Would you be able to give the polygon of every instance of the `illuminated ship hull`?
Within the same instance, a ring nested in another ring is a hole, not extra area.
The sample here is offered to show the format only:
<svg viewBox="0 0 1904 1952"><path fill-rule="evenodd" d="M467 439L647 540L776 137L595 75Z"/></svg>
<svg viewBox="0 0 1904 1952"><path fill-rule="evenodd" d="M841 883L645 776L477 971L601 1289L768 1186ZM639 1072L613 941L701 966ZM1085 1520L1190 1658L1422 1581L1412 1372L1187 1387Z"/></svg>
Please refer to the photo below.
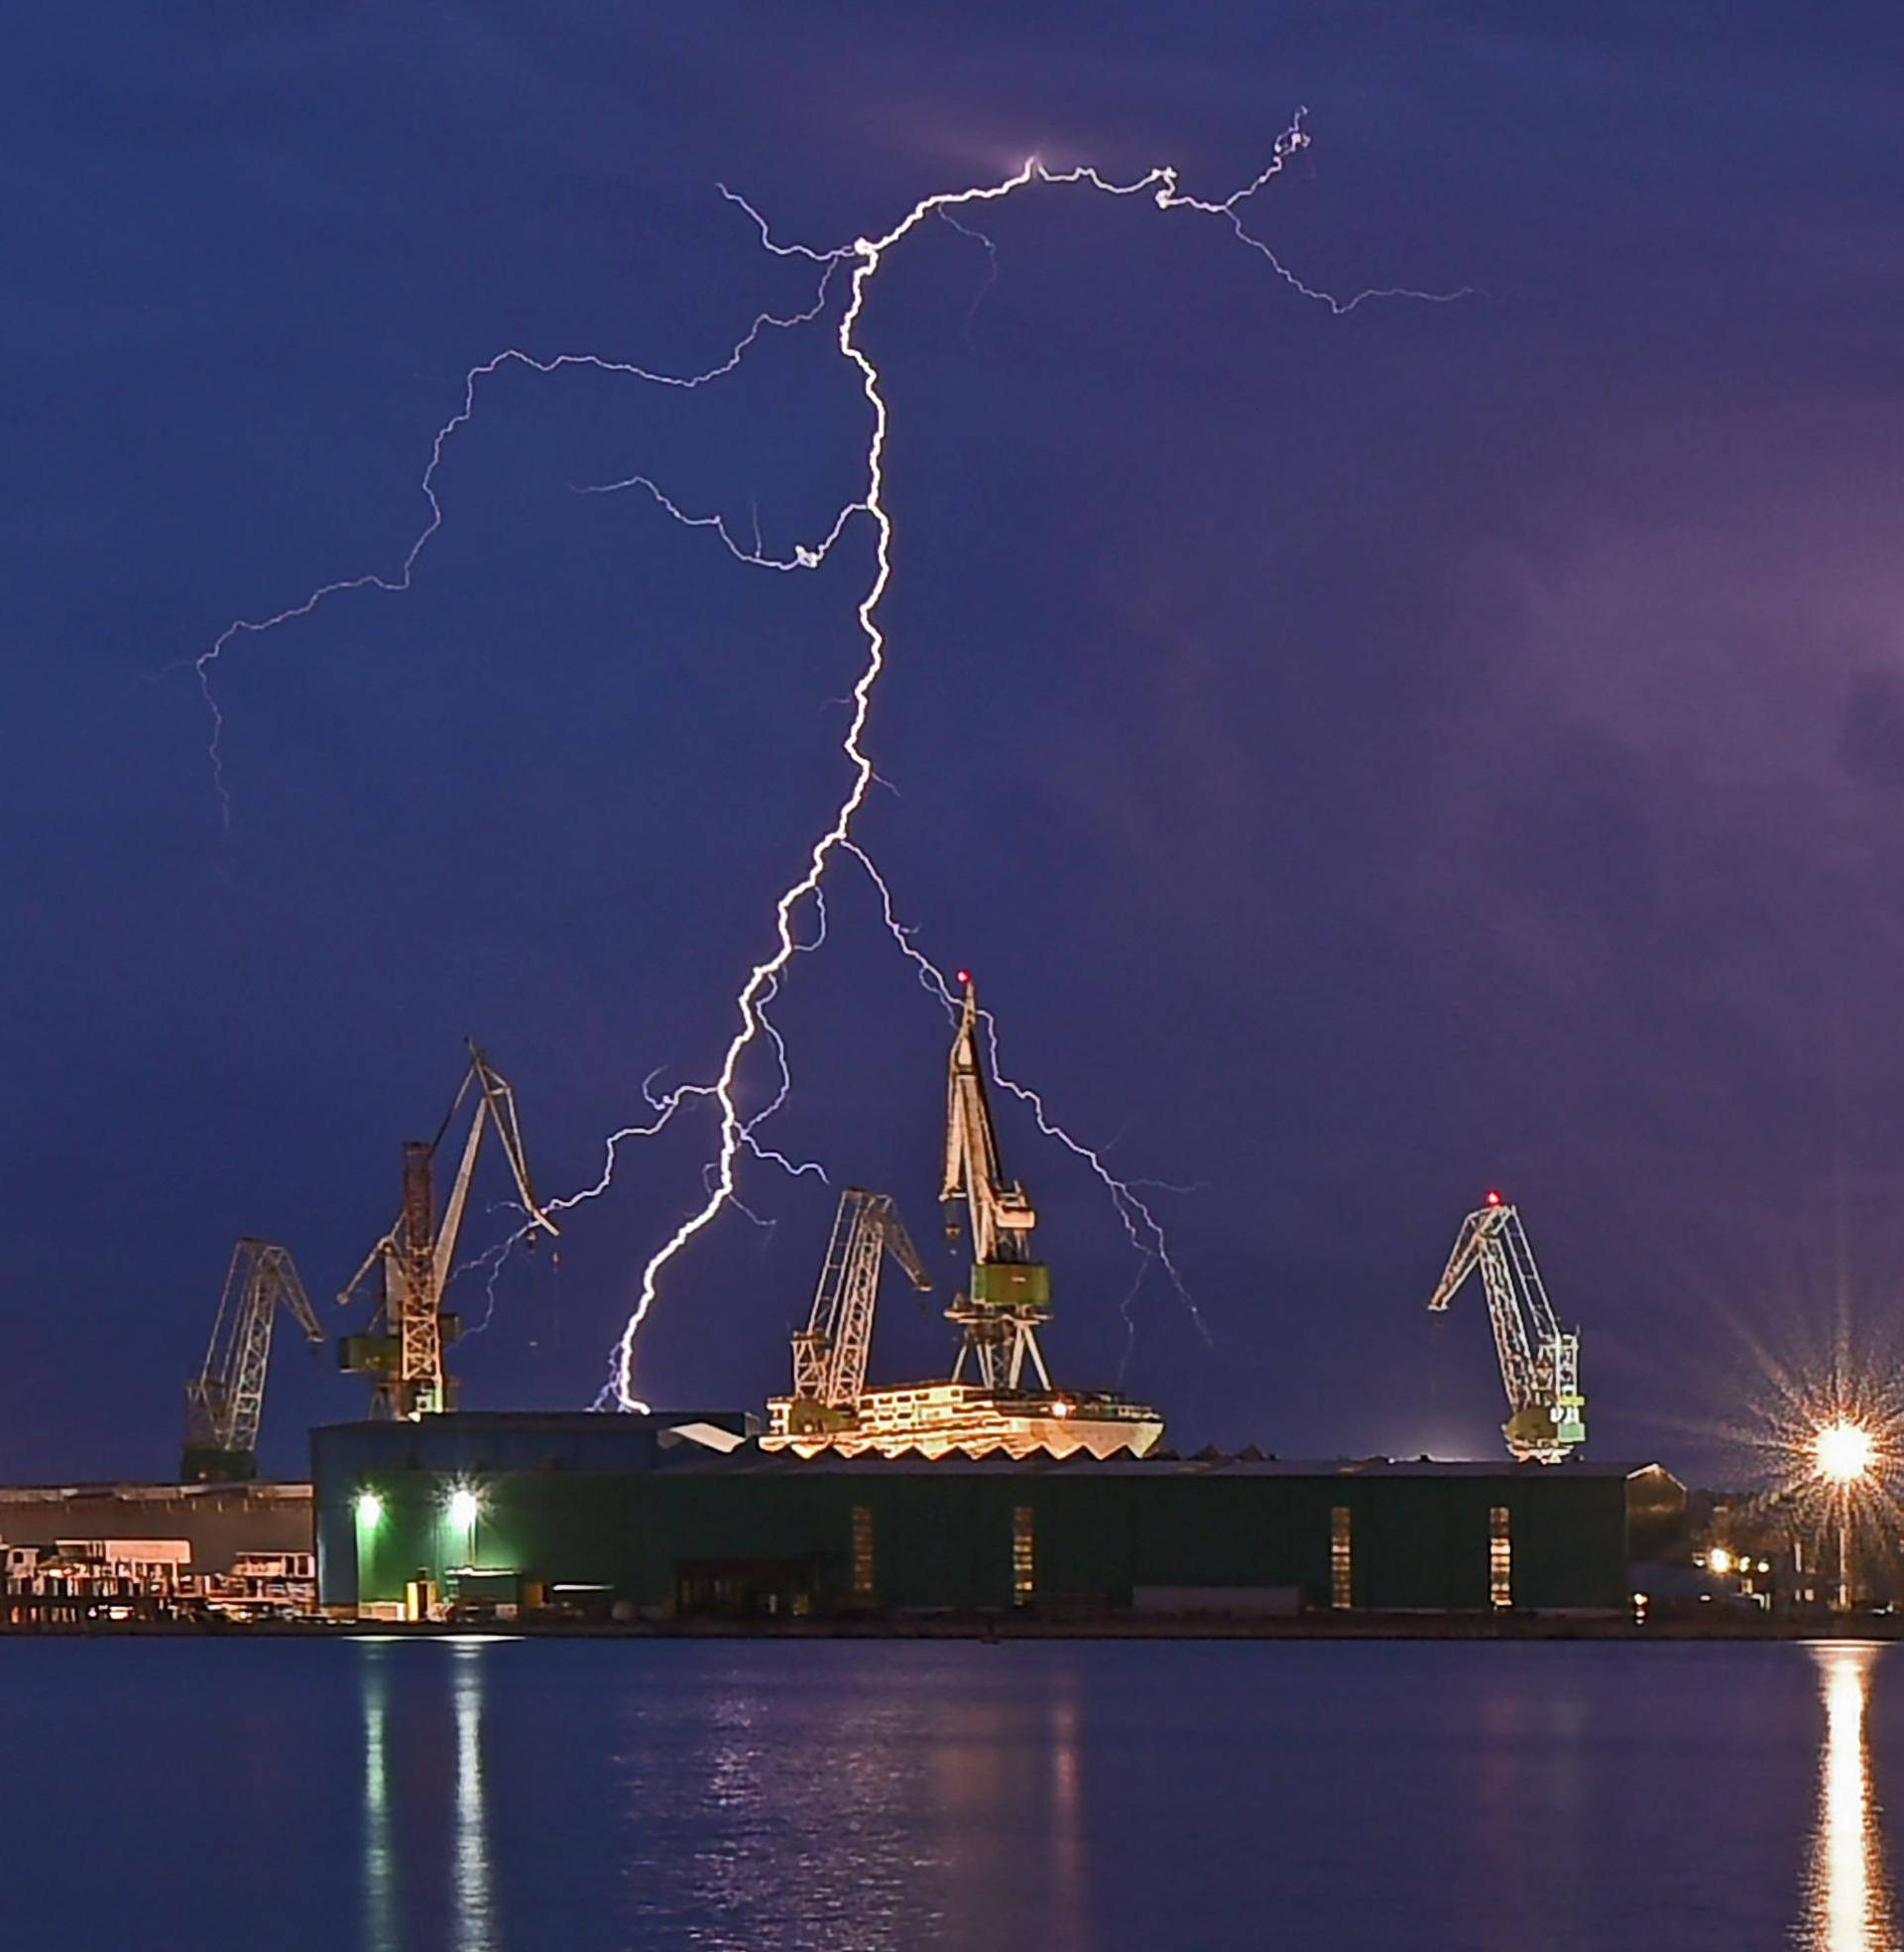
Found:
<svg viewBox="0 0 1904 1952"><path fill-rule="evenodd" d="M764 1450L789 1449L805 1457L828 1451L846 1455L910 1453L936 1457L952 1453L1068 1456L1082 1452L1101 1459L1124 1453L1144 1457L1161 1441L1164 1425L1159 1411L1109 1392L999 1392L968 1383L933 1382L866 1390L853 1411L835 1411L788 1396L769 1400L770 1429L760 1440Z"/></svg>

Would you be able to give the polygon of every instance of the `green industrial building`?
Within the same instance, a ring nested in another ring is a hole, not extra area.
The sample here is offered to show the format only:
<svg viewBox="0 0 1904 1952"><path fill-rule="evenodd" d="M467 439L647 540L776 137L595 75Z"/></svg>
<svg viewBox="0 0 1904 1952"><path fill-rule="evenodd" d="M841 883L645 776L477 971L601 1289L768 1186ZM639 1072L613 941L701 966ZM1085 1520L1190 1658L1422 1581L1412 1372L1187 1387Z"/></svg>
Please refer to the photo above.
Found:
<svg viewBox="0 0 1904 1952"><path fill-rule="evenodd" d="M1281 1461L1252 1452L1133 1460L798 1456L762 1450L741 1412L677 1412L654 1416L482 1414L327 1427L312 1433L321 1602L336 1614L388 1613L429 1590L449 1602L640 1616L717 1613L769 1615L1038 1609L1048 1612L1375 1610L1614 1610L1626 1605L1634 1533L1670 1522L1685 1492L1660 1466Z"/></svg>

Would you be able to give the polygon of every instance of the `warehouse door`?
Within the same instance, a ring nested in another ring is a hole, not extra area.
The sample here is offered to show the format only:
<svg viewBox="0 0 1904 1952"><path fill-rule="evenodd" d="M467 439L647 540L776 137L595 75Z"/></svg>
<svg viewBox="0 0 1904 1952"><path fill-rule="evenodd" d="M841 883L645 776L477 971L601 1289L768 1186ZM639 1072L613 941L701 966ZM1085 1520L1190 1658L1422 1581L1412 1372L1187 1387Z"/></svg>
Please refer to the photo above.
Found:
<svg viewBox="0 0 1904 1952"><path fill-rule="evenodd" d="M740 1618L782 1618L810 1615L817 1586L815 1562L810 1559L676 1560L675 1565L675 1614Z"/></svg>

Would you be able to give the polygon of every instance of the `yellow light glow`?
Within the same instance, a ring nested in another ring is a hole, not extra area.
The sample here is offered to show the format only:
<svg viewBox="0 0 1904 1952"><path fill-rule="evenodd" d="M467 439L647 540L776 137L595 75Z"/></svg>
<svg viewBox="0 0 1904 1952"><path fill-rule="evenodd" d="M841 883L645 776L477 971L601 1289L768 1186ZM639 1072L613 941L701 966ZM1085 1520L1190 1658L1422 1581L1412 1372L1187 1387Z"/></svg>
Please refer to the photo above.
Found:
<svg viewBox="0 0 1904 1952"><path fill-rule="evenodd" d="M1731 1570L1734 1562L1731 1553L1723 1546L1713 1547L1709 1555L1709 1568L1716 1575L1724 1576Z"/></svg>
<svg viewBox="0 0 1904 1952"><path fill-rule="evenodd" d="M1873 1952L1897 1942L1893 1933L1882 1830L1870 1776L1865 1713L1875 1647L1841 1644L1813 1649L1821 1670L1827 1722L1818 1813L1811 1855L1806 1942L1826 1952Z"/></svg>
<svg viewBox="0 0 1904 1952"><path fill-rule="evenodd" d="M1813 1441L1813 1456L1818 1474L1834 1484L1847 1485L1865 1477L1873 1461L1874 1447L1870 1432L1856 1423L1840 1420L1820 1429Z"/></svg>

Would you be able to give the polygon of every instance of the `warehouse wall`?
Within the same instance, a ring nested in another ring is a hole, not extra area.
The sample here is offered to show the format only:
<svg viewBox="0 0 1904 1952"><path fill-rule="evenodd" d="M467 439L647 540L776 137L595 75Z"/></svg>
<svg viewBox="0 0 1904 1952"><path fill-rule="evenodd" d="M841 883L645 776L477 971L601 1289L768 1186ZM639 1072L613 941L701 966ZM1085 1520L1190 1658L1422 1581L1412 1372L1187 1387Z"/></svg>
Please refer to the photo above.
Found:
<svg viewBox="0 0 1904 1952"><path fill-rule="evenodd" d="M671 1606L683 1568L725 1565L744 1578L793 1566L820 1610L853 1604L853 1509L871 1513L878 1604L896 1609L1012 1606L1013 1512L1031 1511L1039 1600L1129 1607L1134 1587L1298 1587L1309 1606L1330 1605L1332 1512L1350 1512L1357 1607L1443 1610L1489 1606L1489 1511L1508 1511L1514 1605L1541 1608L1618 1608L1626 1602L1628 1502L1637 1485L1655 1498L1665 1474L1569 1467L1207 1467L1176 1461L1093 1465L764 1459L752 1445L728 1459L695 1451L671 1460L656 1450L638 1468L474 1471L463 1440L453 1469L423 1446L367 1460L362 1445L318 1447L320 1576L326 1605L401 1598L405 1580L465 1565L513 1570L534 1581L598 1586L646 1610ZM458 1486L476 1491L481 1512L467 1531L450 1521L449 1496ZM352 1501L368 1484L382 1503L376 1524L364 1525Z"/></svg>

